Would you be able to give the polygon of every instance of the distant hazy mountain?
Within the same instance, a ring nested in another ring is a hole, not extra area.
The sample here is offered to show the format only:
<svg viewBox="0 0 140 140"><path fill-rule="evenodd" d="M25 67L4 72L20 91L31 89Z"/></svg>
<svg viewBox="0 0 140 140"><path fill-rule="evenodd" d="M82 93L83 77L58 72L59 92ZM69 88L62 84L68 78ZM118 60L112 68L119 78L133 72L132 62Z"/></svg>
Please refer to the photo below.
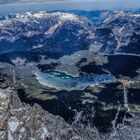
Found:
<svg viewBox="0 0 140 140"><path fill-rule="evenodd" d="M140 14L136 13L137 14L125 12L110 12L106 11L98 12L90 12L86 13L86 12L79 11L74 13L85 16L85 18L78 16L74 14L55 12L56 13L49 13L43 12L35 13L15 14L11 14L8 16L2 17L0 23L0 52L4 53L16 51L39 52L41 53L48 52L64 54L69 54L75 51L88 49L92 47L92 51L97 50L103 53L114 53L118 52L125 53L125 52L130 53L140 53L140 49L138 46L140 43Z"/></svg>

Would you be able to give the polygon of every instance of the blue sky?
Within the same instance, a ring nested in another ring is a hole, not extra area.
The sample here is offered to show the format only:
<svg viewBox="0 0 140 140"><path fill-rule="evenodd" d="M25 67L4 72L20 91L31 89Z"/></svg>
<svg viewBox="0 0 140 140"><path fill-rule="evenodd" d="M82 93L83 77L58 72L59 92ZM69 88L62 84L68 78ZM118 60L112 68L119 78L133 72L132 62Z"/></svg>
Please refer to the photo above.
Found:
<svg viewBox="0 0 140 140"><path fill-rule="evenodd" d="M140 0L0 0L0 14L12 12L24 12L29 11L46 10L72 10L76 9L85 10L125 10L136 9L140 9Z"/></svg>
<svg viewBox="0 0 140 140"><path fill-rule="evenodd" d="M140 7L140 0L0 0L0 4L10 4L12 3L17 4L21 3L21 4L36 3L48 3L57 2L55 3L60 2L65 2L69 3L74 2L81 2L86 4L86 2L89 2L96 5L98 4L102 4L102 7L106 6L106 4L109 5L111 4L114 8L115 5L116 7L119 6L124 6L124 8L126 4L127 5L134 7L138 7L136 8Z"/></svg>
<svg viewBox="0 0 140 140"><path fill-rule="evenodd" d="M93 4L102 3L102 6L106 5L106 3L108 4L112 4L114 7L116 3L116 6L120 5L125 7L125 5L129 5L129 6L131 5L133 7L140 7L140 0L0 0L0 4L7 4L16 3L14 4L18 3L19 5L19 3L23 4L34 3L40 3L40 2L44 3L59 2L68 2L66 3L75 2L82 2L86 3L87 2L91 2Z"/></svg>

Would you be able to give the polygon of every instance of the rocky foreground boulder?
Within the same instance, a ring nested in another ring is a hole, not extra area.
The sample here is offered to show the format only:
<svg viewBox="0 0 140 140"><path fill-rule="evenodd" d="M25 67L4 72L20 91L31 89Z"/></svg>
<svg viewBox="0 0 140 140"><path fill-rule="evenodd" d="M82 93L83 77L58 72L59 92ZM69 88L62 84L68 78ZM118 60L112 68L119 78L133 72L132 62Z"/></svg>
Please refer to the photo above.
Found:
<svg viewBox="0 0 140 140"><path fill-rule="evenodd" d="M58 116L51 115L51 114L43 110L40 106L36 104L32 107L33 106L23 104L20 100L16 94L11 94L11 90L0 90L0 140L80 140L80 138L64 120Z"/></svg>
<svg viewBox="0 0 140 140"><path fill-rule="evenodd" d="M129 126L117 128L114 132L107 134L99 134L96 128L92 128L89 126L86 127L79 123L76 124L76 120L72 125L67 124L61 117L52 115L46 111L43 110L40 106L36 104L32 106L22 103L16 93L10 90L11 89L5 89L7 90L0 89L0 140L100 140L104 140L108 139L113 140L117 140L121 139L126 140L134 140L132 139L138 140L140 137L140 128L139 130L140 122L139 115L134 116L132 122Z"/></svg>
<svg viewBox="0 0 140 140"><path fill-rule="evenodd" d="M76 128L75 124L71 125L67 124L64 120L64 119L58 116L55 116L42 109L39 105L36 104L33 106L28 105L21 102L19 98L15 92L10 90L11 89L5 89L7 90L0 89L0 140L90 140L94 137L98 139L98 135L97 135L95 130L93 129L89 129L81 128L81 124L80 126ZM92 133L90 134L87 133Z"/></svg>

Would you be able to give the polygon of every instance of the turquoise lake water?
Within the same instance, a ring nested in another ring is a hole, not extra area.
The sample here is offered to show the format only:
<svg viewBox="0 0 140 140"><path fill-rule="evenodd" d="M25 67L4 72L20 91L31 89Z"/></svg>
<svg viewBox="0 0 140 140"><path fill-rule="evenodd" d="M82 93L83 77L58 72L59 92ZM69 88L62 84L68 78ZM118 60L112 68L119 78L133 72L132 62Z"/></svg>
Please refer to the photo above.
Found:
<svg viewBox="0 0 140 140"><path fill-rule="evenodd" d="M93 86L104 83L109 83L117 81L115 80L117 79L113 76L109 74L103 74L99 75L95 74L91 74L83 76L80 76L76 77L68 75L62 72L44 72L46 73L41 72L37 72L36 74L35 72L36 78L42 85L47 86L52 88L56 88L58 90L84 90L85 88L89 86Z"/></svg>

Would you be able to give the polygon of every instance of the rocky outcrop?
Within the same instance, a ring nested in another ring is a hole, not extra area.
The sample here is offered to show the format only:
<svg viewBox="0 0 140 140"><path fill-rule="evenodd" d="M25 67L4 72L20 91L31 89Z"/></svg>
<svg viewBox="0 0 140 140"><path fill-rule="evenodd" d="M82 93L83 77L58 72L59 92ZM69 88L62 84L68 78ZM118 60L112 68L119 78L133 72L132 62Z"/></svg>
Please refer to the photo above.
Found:
<svg viewBox="0 0 140 140"><path fill-rule="evenodd" d="M115 131L111 133L104 135L99 134L97 130L94 128L93 130L90 126L86 127L77 122L77 120L71 125L67 124L61 117L52 115L46 111L43 110L40 106L36 104L32 106L22 103L16 94L16 93L10 90L9 89L5 90L0 89L0 140L102 140L100 139L105 140L109 138L111 140L119 140L117 139L131 140L134 138L138 140L140 132L139 126L140 122L139 119L139 115L136 115L133 119L131 124L126 127L121 127L119 128Z"/></svg>
<svg viewBox="0 0 140 140"><path fill-rule="evenodd" d="M0 90L0 139L3 140L79 140L83 139L81 138L73 131L71 126L66 123L61 117L52 115L49 113L43 110L40 106L36 104L33 106L23 104L15 93L13 93L9 90Z"/></svg>

